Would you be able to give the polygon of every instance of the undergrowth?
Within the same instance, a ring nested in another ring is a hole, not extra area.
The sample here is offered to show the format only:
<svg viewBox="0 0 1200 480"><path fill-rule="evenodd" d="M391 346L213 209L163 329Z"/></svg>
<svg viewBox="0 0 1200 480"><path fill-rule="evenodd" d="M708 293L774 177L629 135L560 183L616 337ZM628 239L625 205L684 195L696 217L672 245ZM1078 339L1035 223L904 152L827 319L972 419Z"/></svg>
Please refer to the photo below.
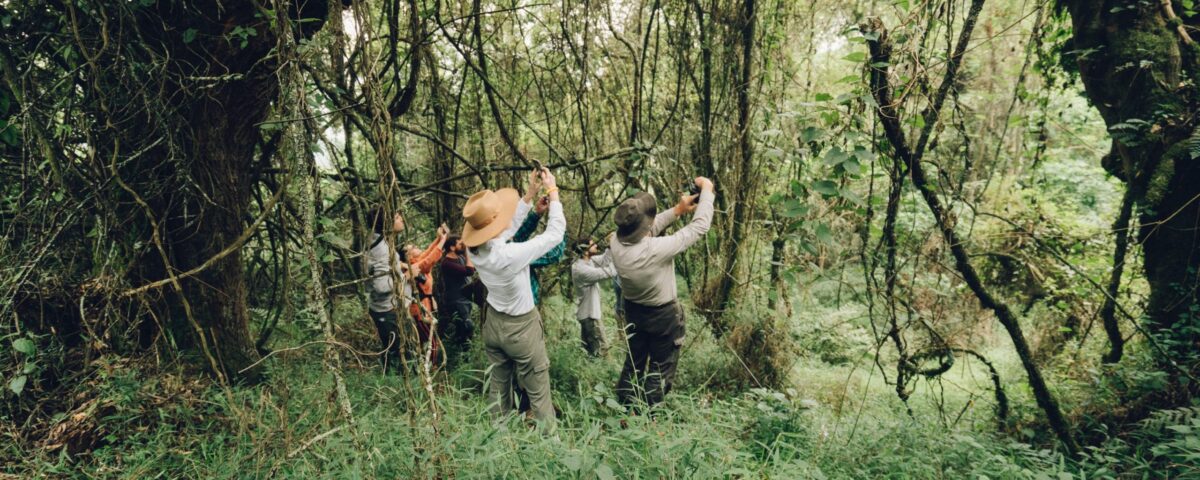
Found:
<svg viewBox="0 0 1200 480"><path fill-rule="evenodd" d="M613 390L622 351L617 338L606 359L590 360L577 345L578 332L562 301L551 300L546 314L555 403L562 413L558 428L550 435L514 418L498 421L489 414L482 390L487 366L477 345L462 364L440 376L435 409L425 402L419 382L381 373L372 359L348 354L345 375L354 418L347 422L333 400L333 383L314 348L284 351L266 360L270 378L262 385L223 389L173 365L104 357L70 403L74 409L56 415L36 434L21 436L14 427L4 427L12 441L0 446L1 473L18 477L169 478L1056 478L1172 475L1180 478L1195 474L1200 441L1200 415L1193 409L1163 412L1148 420L1138 432L1094 446L1082 462L1069 461L1037 440L1014 432L998 433L984 401L942 393L942 402L934 401L936 384L917 385L912 417L872 370L869 355L853 355L854 361L825 362L828 351L797 362L791 387L778 391L750 387L732 378L739 364L732 351L695 328L683 353L679 386L652 416L629 415L617 404ZM371 338L357 331L370 327L347 314L340 325L348 338ZM946 405L967 406L957 419L944 416ZM1020 377L1006 376L1008 388L1020 391ZM1026 395L1016 395L1027 411L1034 409Z"/></svg>

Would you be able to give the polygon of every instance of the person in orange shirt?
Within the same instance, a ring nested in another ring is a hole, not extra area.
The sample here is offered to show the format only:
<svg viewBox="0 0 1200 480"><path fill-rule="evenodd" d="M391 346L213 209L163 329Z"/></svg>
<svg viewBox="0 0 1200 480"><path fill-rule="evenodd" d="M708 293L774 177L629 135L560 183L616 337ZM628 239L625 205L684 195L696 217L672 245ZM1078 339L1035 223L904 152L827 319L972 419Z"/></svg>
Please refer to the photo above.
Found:
<svg viewBox="0 0 1200 480"><path fill-rule="evenodd" d="M401 252L401 260L408 264L415 277L413 281L419 302L410 303L409 312L415 322L422 348L431 343L429 360L435 365L439 363L440 343L433 333L432 322L437 310L437 305L433 298L434 281L432 271L434 266L438 264L443 255L443 245L449 233L449 229L444 224L437 229L437 237L423 252L414 245L408 243Z"/></svg>

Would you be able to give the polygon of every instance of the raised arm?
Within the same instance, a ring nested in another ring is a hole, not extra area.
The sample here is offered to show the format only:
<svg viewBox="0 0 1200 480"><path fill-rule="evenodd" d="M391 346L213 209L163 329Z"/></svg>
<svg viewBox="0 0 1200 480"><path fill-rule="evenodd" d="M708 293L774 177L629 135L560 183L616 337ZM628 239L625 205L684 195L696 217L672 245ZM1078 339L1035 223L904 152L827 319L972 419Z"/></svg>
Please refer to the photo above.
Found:
<svg viewBox="0 0 1200 480"><path fill-rule="evenodd" d="M529 265L536 259L548 253L563 240L566 230L566 225L555 177L549 171L544 169L543 176L547 190L548 206L548 220L546 228L542 233L525 242L504 244L504 246L509 254L511 265L521 267Z"/></svg>
<svg viewBox="0 0 1200 480"><path fill-rule="evenodd" d="M443 254L442 246L445 239L444 235L439 234L429 246L415 259L411 261L410 265L423 273L428 274L436 263L440 260Z"/></svg>
<svg viewBox="0 0 1200 480"><path fill-rule="evenodd" d="M592 262L576 261L572 266L572 279L576 284L584 286L591 285L616 276L616 272L614 268L608 268L597 266L594 258Z"/></svg>
<svg viewBox="0 0 1200 480"><path fill-rule="evenodd" d="M532 267L541 267L557 263L562 259L566 246L566 237L564 233L561 241L548 252L530 263Z"/></svg>
<svg viewBox="0 0 1200 480"><path fill-rule="evenodd" d="M649 234L651 237L659 235L663 231L678 218L675 207L663 211L656 215Z"/></svg>
<svg viewBox="0 0 1200 480"><path fill-rule="evenodd" d="M701 177L696 180L698 184L702 184L702 189L694 217L690 223L673 234L666 237L659 237L654 243L655 253L667 256L673 256L683 251L701 238L710 228L713 215L715 194L711 180Z"/></svg>
<svg viewBox="0 0 1200 480"><path fill-rule="evenodd" d="M525 220L521 224L514 234L511 239L514 242L523 242L529 239L535 233L540 220L540 217L535 211L526 216Z"/></svg>
<svg viewBox="0 0 1200 480"><path fill-rule="evenodd" d="M519 227L525 222L528 215L533 206L534 199L536 195L541 188L543 182L541 172L536 170L531 173L528 185L522 199L518 202L516 211L509 226L498 238L502 240L506 240L513 239Z"/></svg>

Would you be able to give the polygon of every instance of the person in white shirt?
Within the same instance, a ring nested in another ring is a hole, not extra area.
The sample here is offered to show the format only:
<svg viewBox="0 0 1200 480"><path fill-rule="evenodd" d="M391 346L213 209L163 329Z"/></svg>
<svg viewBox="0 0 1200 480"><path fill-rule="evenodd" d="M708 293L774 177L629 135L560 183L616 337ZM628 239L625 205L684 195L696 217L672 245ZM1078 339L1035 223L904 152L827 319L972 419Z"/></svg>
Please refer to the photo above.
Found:
<svg viewBox="0 0 1200 480"><path fill-rule="evenodd" d="M575 289L577 309L576 317L580 324L581 338L584 347L591 356L599 357L608 349L601 317L600 281L616 277L616 270L606 252L601 254L595 242L590 240L584 240L577 243L576 250L581 256L572 264L571 273Z"/></svg>
<svg viewBox="0 0 1200 480"><path fill-rule="evenodd" d="M402 338L397 321L398 316L397 311L408 311L412 297L412 289L409 281L411 273L398 254L394 240L396 234L404 230L405 224L399 211L395 213L390 224L386 221L383 207L375 207L368 214L368 220L371 224L372 232L369 237L367 253L368 273L371 279L369 314L375 325L380 338L382 349L384 353L381 357L385 372L390 368L398 369L401 358L400 342Z"/></svg>
<svg viewBox="0 0 1200 480"><path fill-rule="evenodd" d="M550 388L549 365L540 315L535 306L530 283L529 264L558 245L565 233L566 225L555 177L547 168L532 173L525 195L521 199L516 189L484 190L471 196L462 210L465 222L462 238L481 281L488 289L486 321L481 329L485 350L491 364L490 383L493 411L498 415L505 415L514 411L512 380L515 370L517 383L529 394L534 418L552 427L555 421ZM508 243L529 212L538 192L544 186L549 202L549 216L545 231L525 242Z"/></svg>

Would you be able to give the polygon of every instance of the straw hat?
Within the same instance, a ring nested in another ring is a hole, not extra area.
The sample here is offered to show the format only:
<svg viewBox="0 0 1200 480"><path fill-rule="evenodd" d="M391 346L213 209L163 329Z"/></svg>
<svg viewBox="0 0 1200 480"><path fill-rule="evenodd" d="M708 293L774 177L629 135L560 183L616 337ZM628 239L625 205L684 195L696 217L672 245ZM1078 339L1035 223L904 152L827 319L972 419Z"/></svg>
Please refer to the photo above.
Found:
<svg viewBox="0 0 1200 480"><path fill-rule="evenodd" d="M639 192L619 205L614 215L614 221L617 226L617 239L624 243L635 243L643 238L651 230L656 212L656 202L654 197L646 192Z"/></svg>
<svg viewBox="0 0 1200 480"><path fill-rule="evenodd" d="M520 195L515 189L506 188L495 191L485 189L471 196L467 201L463 210L463 215L465 222L462 240L467 247L476 247L494 238L508 228L516 210Z"/></svg>

